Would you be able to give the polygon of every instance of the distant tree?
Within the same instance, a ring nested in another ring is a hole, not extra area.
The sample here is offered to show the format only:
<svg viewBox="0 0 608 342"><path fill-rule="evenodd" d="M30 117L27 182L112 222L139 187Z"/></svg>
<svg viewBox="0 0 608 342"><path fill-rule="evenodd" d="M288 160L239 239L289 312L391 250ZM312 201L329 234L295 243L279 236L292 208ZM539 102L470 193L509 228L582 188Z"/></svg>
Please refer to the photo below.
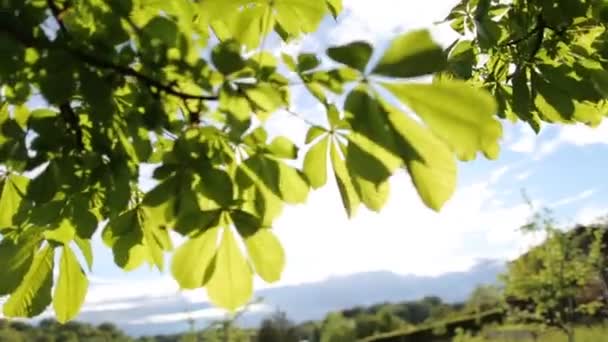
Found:
<svg viewBox="0 0 608 342"><path fill-rule="evenodd" d="M22 334L18 331L11 329L1 329L0 332L0 341L5 342L26 342L26 341Z"/></svg>
<svg viewBox="0 0 608 342"><path fill-rule="evenodd" d="M288 318L285 312L281 311L277 311L268 318L264 319L258 332L257 341L260 342L298 342L299 340L297 333L293 324Z"/></svg>
<svg viewBox="0 0 608 342"><path fill-rule="evenodd" d="M597 281L601 273L600 267L602 260L602 242L603 230L580 228L573 231L565 231L558 229L549 211L545 211L540 214L535 214L530 222L522 228L529 232L541 232L547 235L544 242L510 264L507 273L504 277L506 297L510 303L530 303L527 307L517 309L516 316L538 320L545 324L560 328L567 334L569 341L574 341L573 324L578 314L592 313L601 306L601 302L593 298L580 298L585 288Z"/></svg>
<svg viewBox="0 0 608 342"><path fill-rule="evenodd" d="M377 313L378 331L383 333L384 332L388 332L402 328L406 325L405 321L395 314L393 308L387 307Z"/></svg>
<svg viewBox="0 0 608 342"><path fill-rule="evenodd" d="M378 316L373 314L365 313L360 313L354 317L355 325L355 329L357 338L362 338L370 336L380 332L379 329L380 324Z"/></svg>
<svg viewBox="0 0 608 342"><path fill-rule="evenodd" d="M296 335L299 339L301 341L316 342L320 341L320 334L321 336L320 327L320 322L313 321L309 321L300 324L295 327Z"/></svg>
<svg viewBox="0 0 608 342"><path fill-rule="evenodd" d="M504 297L501 288L495 285L481 285L476 287L467 300L465 307L466 311L479 313L485 311L501 307L504 305Z"/></svg>
<svg viewBox="0 0 608 342"><path fill-rule="evenodd" d="M356 340L356 336L355 325L353 321L345 318L341 313L330 313L323 322L321 330L321 342L351 342Z"/></svg>

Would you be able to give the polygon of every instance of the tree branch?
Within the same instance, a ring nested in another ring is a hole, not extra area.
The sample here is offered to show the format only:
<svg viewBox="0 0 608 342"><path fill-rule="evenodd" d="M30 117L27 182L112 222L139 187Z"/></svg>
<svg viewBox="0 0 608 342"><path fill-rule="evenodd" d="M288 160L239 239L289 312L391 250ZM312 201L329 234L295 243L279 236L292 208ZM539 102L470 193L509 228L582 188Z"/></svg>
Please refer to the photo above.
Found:
<svg viewBox="0 0 608 342"><path fill-rule="evenodd" d="M516 39L501 44L501 46L505 47L509 46L513 46L518 44L529 39L535 34L539 32L544 29L544 27L540 25L538 25L535 27L529 32L526 35Z"/></svg>
<svg viewBox="0 0 608 342"><path fill-rule="evenodd" d="M66 52L83 63L95 68L110 70L126 77L132 77L143 83L149 88L155 88L160 92L186 100L218 101L218 95L200 95L184 92L178 89L172 84L165 84L130 67L114 63L65 44L61 44L36 38L25 32L20 31L14 27L5 22L0 22L0 32L6 33L23 45L27 47L33 47L50 50L54 49Z"/></svg>
<svg viewBox="0 0 608 342"><path fill-rule="evenodd" d="M60 113L68 125L68 127L72 132L76 139L76 144L81 151L85 150L82 130L80 126L80 120L72 108L70 101L65 101L59 105ZM47 5L51 11L52 15L59 27L59 31L67 38L69 38L69 33L61 17L66 9L60 9L54 0L47 0Z"/></svg>
<svg viewBox="0 0 608 342"><path fill-rule="evenodd" d="M83 135L82 131L80 127L80 122L79 118L74 111L69 102L64 102L59 107L61 115L68 125L69 129L71 129L76 138L76 142L80 150L84 151L85 147L84 146Z"/></svg>

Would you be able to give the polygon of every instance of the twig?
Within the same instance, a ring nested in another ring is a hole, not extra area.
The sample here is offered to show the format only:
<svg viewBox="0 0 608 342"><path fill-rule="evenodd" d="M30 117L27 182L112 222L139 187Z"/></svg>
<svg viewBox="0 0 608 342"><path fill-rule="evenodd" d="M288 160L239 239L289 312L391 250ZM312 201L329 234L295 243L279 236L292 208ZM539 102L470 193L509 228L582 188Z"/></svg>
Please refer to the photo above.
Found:
<svg viewBox="0 0 608 342"><path fill-rule="evenodd" d="M59 105L60 112L67 124L69 128L73 133L76 139L76 143L78 147L83 152L85 148L84 146L83 135L82 130L80 126L80 120L78 116L74 111L69 101L65 101ZM47 0L47 4L55 20L59 27L60 32L66 37L69 38L69 33L61 17L62 13L65 12L65 9L60 9L54 1L55 0Z"/></svg>
<svg viewBox="0 0 608 342"><path fill-rule="evenodd" d="M111 70L124 76L129 76L137 79L150 88L155 88L161 92L184 99L194 99L206 101L216 101L219 99L218 95L198 95L184 92L179 90L172 84L168 85L126 66L116 64L67 45L55 43L35 38L10 26L5 22L0 22L0 32L4 32L9 34L19 42L25 46L47 49L63 50L82 62L92 67Z"/></svg>
<svg viewBox="0 0 608 342"><path fill-rule="evenodd" d="M319 127L320 125L313 122L309 120L292 110L288 108L285 109L285 113L286 112L291 115L301 120L308 125L312 127L315 126Z"/></svg>
<svg viewBox="0 0 608 342"><path fill-rule="evenodd" d="M524 36L504 43L501 46L505 47L510 46L516 45L531 38L533 35L539 32L545 28L539 25L535 27L529 32Z"/></svg>
<svg viewBox="0 0 608 342"><path fill-rule="evenodd" d="M75 136L77 145L80 150L84 151L85 147L84 146L83 135L82 130L80 126L80 122L79 118L74 111L69 102L65 102L61 104L60 103L59 107L61 115L68 125L69 129L71 130Z"/></svg>

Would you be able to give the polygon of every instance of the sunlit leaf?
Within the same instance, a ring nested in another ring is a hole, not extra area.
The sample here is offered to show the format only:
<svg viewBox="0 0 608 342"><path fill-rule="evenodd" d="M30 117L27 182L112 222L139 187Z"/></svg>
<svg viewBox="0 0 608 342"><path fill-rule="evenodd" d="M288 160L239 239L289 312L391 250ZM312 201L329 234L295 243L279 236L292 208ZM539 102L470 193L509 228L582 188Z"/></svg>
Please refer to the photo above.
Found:
<svg viewBox="0 0 608 342"><path fill-rule="evenodd" d="M437 211L441 209L446 202L454 194L457 178L456 161L452 153L447 146L426 129L403 113L395 110L390 110L389 117L391 124L400 137L401 153L415 187L421 198L427 206Z"/></svg>
<svg viewBox="0 0 608 342"><path fill-rule="evenodd" d="M210 277L214 270L213 262L217 248L218 227L214 227L187 241L175 251L172 261L171 268L171 273L182 289L193 289L202 287L208 282Z"/></svg>
<svg viewBox="0 0 608 342"><path fill-rule="evenodd" d="M53 296L53 305L58 322L64 323L74 318L79 313L80 309L84 302L88 287L88 280L76 257L69 247L65 246L62 252L62 256L60 262L59 275Z"/></svg>
<svg viewBox="0 0 608 342"><path fill-rule="evenodd" d="M307 178L312 188L317 189L325 185L327 181L327 164L328 146L330 137L326 136L310 148L306 154L304 161L303 171Z"/></svg>
<svg viewBox="0 0 608 342"><path fill-rule="evenodd" d="M329 48L327 51L328 56L337 62L342 63L360 71L364 72L373 52L373 48L369 43L361 41L353 42L346 45Z"/></svg>
<svg viewBox="0 0 608 342"><path fill-rule="evenodd" d="M10 294L21 284L32 263L36 251L40 243L40 238L32 238L16 243L9 238L4 238L0 243L0 268L2 271L2 282L0 282L0 294L1 296Z"/></svg>
<svg viewBox="0 0 608 342"><path fill-rule="evenodd" d="M224 228L221 241L213 265L213 272L206 287L210 300L217 305L232 311L246 304L251 297L253 292L253 276L252 271L244 256L237 245L234 235L230 229Z"/></svg>
<svg viewBox="0 0 608 342"><path fill-rule="evenodd" d="M334 174L342 200L343 205L349 217L353 217L356 213L358 207L360 203L360 200L347 169L344 161L341 157L337 148L334 144L330 144L330 155L334 172Z"/></svg>
<svg viewBox="0 0 608 342"><path fill-rule="evenodd" d="M502 128L499 122L494 118L497 108L494 99L488 94L480 90L472 88L461 82L452 81L433 84L392 84L386 83L382 84L412 109L437 136L443 140L456 152L461 160L473 160L479 150L489 158L494 159L498 157L499 149L498 142L502 135Z"/></svg>
<svg viewBox="0 0 608 342"><path fill-rule="evenodd" d="M28 183L28 179L24 177L16 175L12 175L4 179L2 183L2 190L0 200L0 229L14 227L15 224L14 217L19 211L26 188Z"/></svg>
<svg viewBox="0 0 608 342"><path fill-rule="evenodd" d="M373 73L386 76L395 77L413 77L425 75L442 70L446 63L446 57L441 47L434 42L430 34L427 30L419 30L406 33L394 39L389 46L378 63L373 70Z"/></svg>
<svg viewBox="0 0 608 342"><path fill-rule="evenodd" d="M248 255L252 262L256 273L265 281L271 283L280 280L285 264L285 254L280 242L274 234L268 229L261 228L257 230L254 234L244 237L245 244L247 248Z"/></svg>
<svg viewBox="0 0 608 342"><path fill-rule="evenodd" d="M42 250L37 252L27 273L19 286L10 296L3 306L3 312L6 317L33 317L42 313L52 301L51 292L53 281L52 273L54 262L54 249L47 245Z"/></svg>

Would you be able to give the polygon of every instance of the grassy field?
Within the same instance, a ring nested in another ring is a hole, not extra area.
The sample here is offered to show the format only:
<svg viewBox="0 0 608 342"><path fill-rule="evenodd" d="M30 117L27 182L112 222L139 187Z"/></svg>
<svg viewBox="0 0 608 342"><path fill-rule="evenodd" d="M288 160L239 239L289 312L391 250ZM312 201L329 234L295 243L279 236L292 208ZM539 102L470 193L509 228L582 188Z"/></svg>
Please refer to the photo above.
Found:
<svg viewBox="0 0 608 342"><path fill-rule="evenodd" d="M477 336L472 336L465 334L455 337L452 342L567 342L567 337L563 332L556 330L541 332L537 329L519 326L514 326L510 327L504 327L484 330L485 331ZM577 327L575 331L575 342L608 342L608 324L588 327Z"/></svg>

